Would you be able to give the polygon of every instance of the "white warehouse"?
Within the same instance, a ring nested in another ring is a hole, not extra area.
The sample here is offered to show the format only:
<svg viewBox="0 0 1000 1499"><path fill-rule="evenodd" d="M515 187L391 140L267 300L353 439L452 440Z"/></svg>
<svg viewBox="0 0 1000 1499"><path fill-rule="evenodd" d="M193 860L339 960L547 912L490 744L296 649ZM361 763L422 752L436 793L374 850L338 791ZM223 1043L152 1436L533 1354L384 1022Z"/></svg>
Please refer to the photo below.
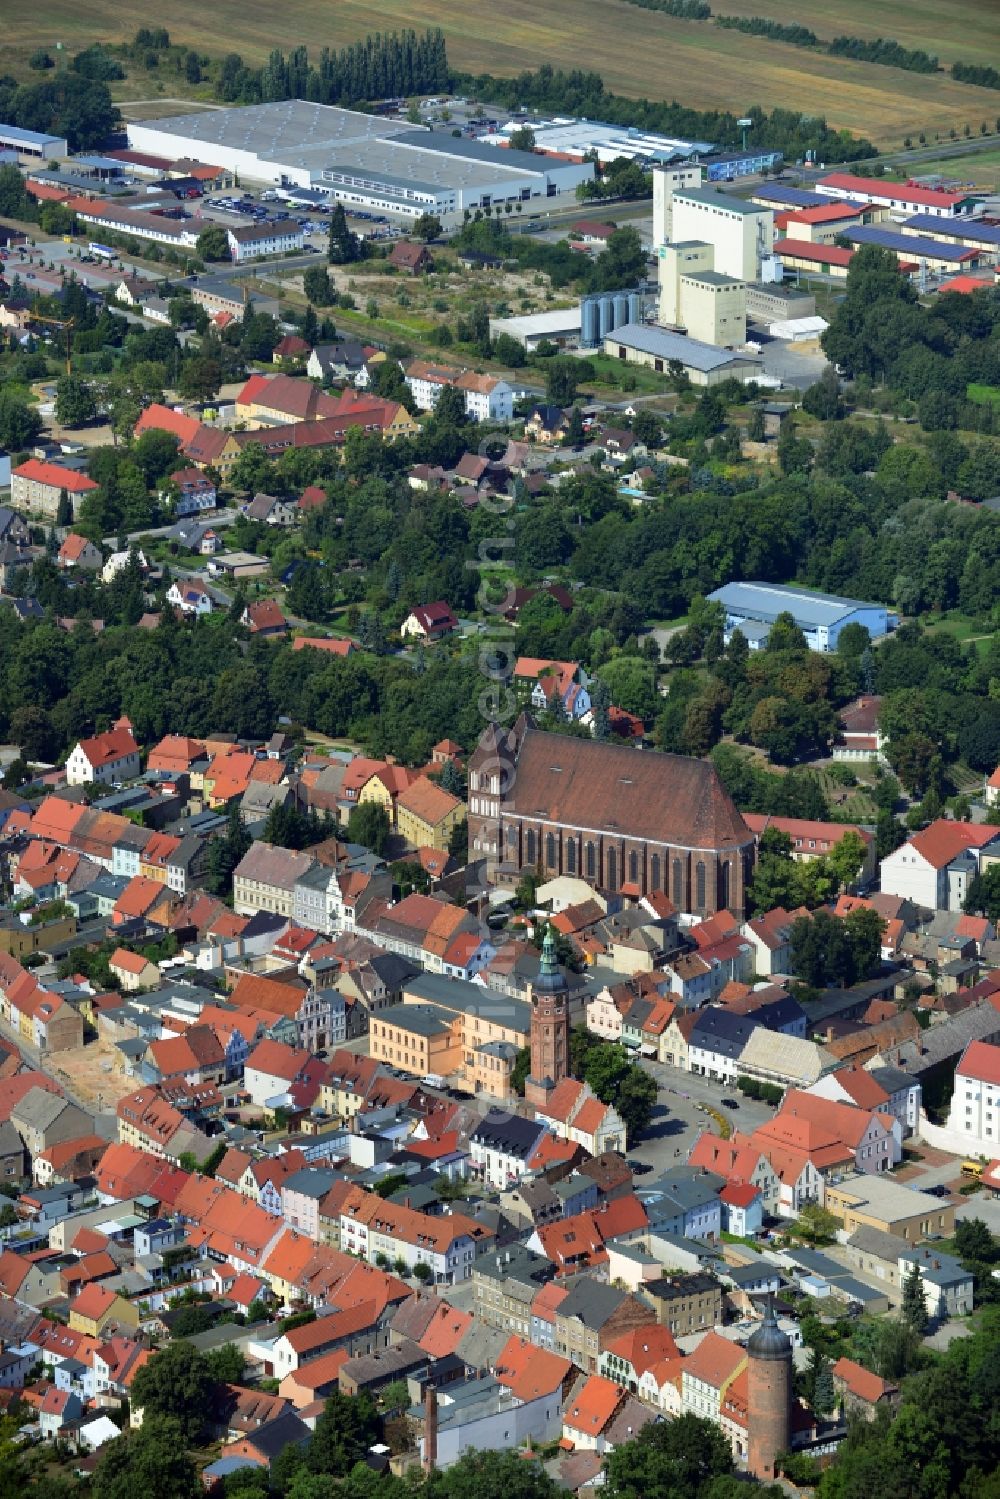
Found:
<svg viewBox="0 0 1000 1499"><path fill-rule="evenodd" d="M883 638L896 624L884 606L820 593L758 582L736 582L722 586L707 596L710 600L722 603L726 612L725 637L727 644L737 629L744 635L751 649L761 649L766 645L771 627L781 613L789 613L803 633L810 649L823 652L836 651L841 631L849 624L858 624L867 629L872 639Z"/></svg>
<svg viewBox="0 0 1000 1499"><path fill-rule="evenodd" d="M412 218L429 211L442 216L572 194L579 183L593 180L593 163L558 161L528 152L499 150L488 144L386 118L299 100L213 110L129 124L130 148L171 159L194 158L229 170L248 182L319 189L349 206Z"/></svg>

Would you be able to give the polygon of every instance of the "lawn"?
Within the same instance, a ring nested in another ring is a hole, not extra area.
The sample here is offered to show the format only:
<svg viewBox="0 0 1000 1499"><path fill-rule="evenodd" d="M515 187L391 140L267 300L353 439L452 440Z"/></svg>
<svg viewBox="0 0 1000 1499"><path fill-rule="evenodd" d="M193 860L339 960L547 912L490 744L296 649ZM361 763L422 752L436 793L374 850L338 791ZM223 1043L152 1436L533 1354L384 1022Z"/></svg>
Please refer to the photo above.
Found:
<svg viewBox="0 0 1000 1499"><path fill-rule="evenodd" d="M948 157L926 161L911 169L922 176L930 174L939 175L949 181L955 181L963 185L993 192L1000 190L1000 147L991 146L980 151L962 156Z"/></svg>
<svg viewBox="0 0 1000 1499"><path fill-rule="evenodd" d="M992 633L988 622L967 615L958 610L950 610L943 613L929 615L921 620L922 627L929 632L946 633L952 636L958 643L962 644L988 637Z"/></svg>
<svg viewBox="0 0 1000 1499"><path fill-rule="evenodd" d="M263 62L274 45L340 46L373 32L441 25L446 35L451 63L461 69L511 74L540 65L600 71L608 87L627 96L674 99L693 107L742 111L754 103L824 115L832 124L891 146L922 130L929 134L997 118L1000 108L996 92L957 83L945 75L927 76L826 55L698 22L683 21L617 0L552 0L542 9L532 0L509 0L500 12L454 0L343 0L334 8L320 0L289 0L278 24L272 5L264 0L222 0L213 13L213 37L233 39L212 49L234 46L251 62ZM894 35L911 44L932 45L944 55L984 57L1000 50L999 15L971 0L943 0L936 8L922 0L920 27L903 25L912 8L901 0L862 11L861 0L836 0L828 7L811 0L812 20L822 36L848 31ZM136 18L111 0L93 0L85 7L72 0L52 0L42 9L18 17L18 52L61 40L68 50L98 39L121 41L135 30ZM198 0L173 0L156 13L175 41L204 49L206 42L204 6ZM777 0L766 13L810 21L810 10ZM164 78L164 96L178 90L176 79ZM759 13L759 0L747 0L743 8Z"/></svg>
<svg viewBox="0 0 1000 1499"><path fill-rule="evenodd" d="M1000 405L1000 387L973 383L967 386L967 397L971 402L982 405Z"/></svg>

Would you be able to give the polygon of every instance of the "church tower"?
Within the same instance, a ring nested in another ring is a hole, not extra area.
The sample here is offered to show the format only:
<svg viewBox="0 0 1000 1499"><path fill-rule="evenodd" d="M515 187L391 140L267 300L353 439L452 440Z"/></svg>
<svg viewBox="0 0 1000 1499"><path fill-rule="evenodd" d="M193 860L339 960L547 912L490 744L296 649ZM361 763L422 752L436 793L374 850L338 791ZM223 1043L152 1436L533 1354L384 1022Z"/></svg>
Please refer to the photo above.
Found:
<svg viewBox="0 0 1000 1499"><path fill-rule="evenodd" d="M747 1342L748 1363L747 1378L748 1468L752 1475L763 1482L775 1479L775 1457L791 1448L792 1378L792 1347L789 1339L778 1327L770 1296L764 1318Z"/></svg>
<svg viewBox="0 0 1000 1499"><path fill-rule="evenodd" d="M525 1099L537 1107L543 1107L555 1086L569 1074L569 1013L566 981L559 966L551 927L547 927L542 949L540 969L537 977L531 985L531 1032L530 1036L531 1072L525 1083Z"/></svg>

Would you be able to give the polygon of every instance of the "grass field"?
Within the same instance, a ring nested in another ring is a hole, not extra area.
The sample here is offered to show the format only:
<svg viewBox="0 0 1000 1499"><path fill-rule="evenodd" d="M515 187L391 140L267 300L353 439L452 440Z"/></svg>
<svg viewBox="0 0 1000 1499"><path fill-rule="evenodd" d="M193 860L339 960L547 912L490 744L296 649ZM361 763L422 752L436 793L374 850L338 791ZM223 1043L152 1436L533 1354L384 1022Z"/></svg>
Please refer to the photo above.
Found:
<svg viewBox="0 0 1000 1499"><path fill-rule="evenodd" d="M219 52L231 46L250 60L261 62L275 45L339 46L375 31L440 25L446 33L451 64L463 69L510 74L542 64L599 71L610 89L631 96L673 100L698 108L785 107L823 115L835 126L866 135L880 145L898 146L907 135L940 133L1000 117L1000 93L956 83L943 75L928 76L832 57L699 22L685 22L617 0L551 0L543 10L532 0L508 0L500 12L454 0L342 0L333 8L321 0L288 0L278 18L268 0L219 0L210 37L206 37L204 5L198 0L170 0L156 13L175 41ZM789 0L720 0L720 9L792 17L812 25L823 36L844 32L887 35L952 56L994 57L1000 50L1000 11L977 0L920 0L916 7L903 0L863 8L862 0L809 0L793 8ZM112 0L51 0L37 12L19 14L13 48L17 53L61 40L69 51L95 40L124 41L138 22ZM164 77L164 94L177 92L175 77ZM958 38L949 49L939 36Z"/></svg>
<svg viewBox="0 0 1000 1499"><path fill-rule="evenodd" d="M904 181L911 173L921 177L933 175L973 188L993 192L1000 190L1000 147L990 146L973 153L951 157L944 156L888 172L886 174Z"/></svg>
<svg viewBox="0 0 1000 1499"><path fill-rule="evenodd" d="M892 38L909 48L921 49L939 57L944 66L956 60L977 63L1000 54L1000 9L981 0L878 0L877 5L868 0L769 0L766 5L760 0L715 0L712 8L722 15L765 16L784 23L796 23L806 26L824 41L843 34L869 39Z"/></svg>

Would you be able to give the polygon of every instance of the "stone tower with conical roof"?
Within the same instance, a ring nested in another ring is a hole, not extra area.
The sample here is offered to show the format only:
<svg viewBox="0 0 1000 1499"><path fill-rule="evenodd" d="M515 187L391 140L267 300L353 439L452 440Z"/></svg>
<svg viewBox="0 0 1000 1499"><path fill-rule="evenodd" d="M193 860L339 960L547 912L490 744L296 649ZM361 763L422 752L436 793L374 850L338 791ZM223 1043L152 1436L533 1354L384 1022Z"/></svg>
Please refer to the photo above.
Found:
<svg viewBox="0 0 1000 1499"><path fill-rule="evenodd" d="M748 1449L748 1469L759 1480L772 1480L775 1476L775 1460L780 1453L789 1451L791 1443L792 1380L792 1344L777 1324L771 1297L769 1295L764 1320L748 1339L747 1398Z"/></svg>
<svg viewBox="0 0 1000 1499"><path fill-rule="evenodd" d="M543 943L539 973L530 986L531 1020L530 1044L531 1056L531 1070L525 1084L525 1099L537 1107L543 1107L554 1088L569 1073L569 1015L567 985L559 965L552 929L548 926Z"/></svg>

